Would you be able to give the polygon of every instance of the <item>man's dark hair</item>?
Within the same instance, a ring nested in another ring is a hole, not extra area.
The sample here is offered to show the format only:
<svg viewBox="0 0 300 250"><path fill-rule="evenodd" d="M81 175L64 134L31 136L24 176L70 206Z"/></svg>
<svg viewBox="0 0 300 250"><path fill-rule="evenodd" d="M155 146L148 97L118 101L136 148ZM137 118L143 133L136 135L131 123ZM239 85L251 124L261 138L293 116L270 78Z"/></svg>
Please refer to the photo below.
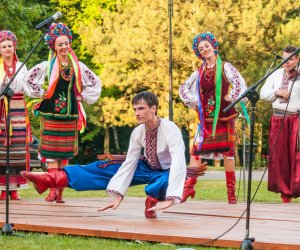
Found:
<svg viewBox="0 0 300 250"><path fill-rule="evenodd" d="M298 49L296 47L289 45L286 47L284 47L286 48L282 51L288 53L293 53ZM297 55L298 57L298 52Z"/></svg>
<svg viewBox="0 0 300 250"><path fill-rule="evenodd" d="M157 109L159 104L159 103L158 99L156 95L152 93L147 91L144 91L139 93L132 99L132 105L134 105L140 103L142 99L143 100L146 102L149 107L156 106Z"/></svg>

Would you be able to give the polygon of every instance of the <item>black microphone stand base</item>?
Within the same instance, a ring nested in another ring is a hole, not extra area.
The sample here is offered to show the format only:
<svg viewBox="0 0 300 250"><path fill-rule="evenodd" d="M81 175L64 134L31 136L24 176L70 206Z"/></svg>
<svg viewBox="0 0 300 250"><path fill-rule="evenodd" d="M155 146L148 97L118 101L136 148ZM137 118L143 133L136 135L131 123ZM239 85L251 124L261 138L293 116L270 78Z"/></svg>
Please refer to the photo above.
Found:
<svg viewBox="0 0 300 250"><path fill-rule="evenodd" d="M16 234L13 230L12 227L13 229L14 224L5 223L1 230L1 236L24 236L20 234Z"/></svg>
<svg viewBox="0 0 300 250"><path fill-rule="evenodd" d="M256 241L253 239L255 238L245 238L242 243L240 249L243 250L251 250L255 248L252 246L252 242Z"/></svg>

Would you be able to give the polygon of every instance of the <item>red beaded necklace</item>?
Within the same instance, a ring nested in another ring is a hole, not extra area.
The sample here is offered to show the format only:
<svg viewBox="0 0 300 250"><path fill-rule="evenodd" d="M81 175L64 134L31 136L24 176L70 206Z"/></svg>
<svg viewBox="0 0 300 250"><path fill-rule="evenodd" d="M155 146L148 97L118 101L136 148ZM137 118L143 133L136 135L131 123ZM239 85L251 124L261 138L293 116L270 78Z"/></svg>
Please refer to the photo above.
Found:
<svg viewBox="0 0 300 250"><path fill-rule="evenodd" d="M69 65L71 64L69 64L65 66L62 66L60 63L59 68L59 70L61 75L64 80L69 81L70 81L73 75L74 71L72 66ZM66 74L67 71L69 71L69 75Z"/></svg>
<svg viewBox="0 0 300 250"><path fill-rule="evenodd" d="M13 59L13 62L11 66L8 66L4 61L4 70L8 78L10 78L14 75L16 67L16 63Z"/></svg>
<svg viewBox="0 0 300 250"><path fill-rule="evenodd" d="M213 81L211 84L211 80L214 78L215 72L216 67L214 66L211 68L205 67L204 76L204 77L208 82L210 85L213 84L215 83Z"/></svg>

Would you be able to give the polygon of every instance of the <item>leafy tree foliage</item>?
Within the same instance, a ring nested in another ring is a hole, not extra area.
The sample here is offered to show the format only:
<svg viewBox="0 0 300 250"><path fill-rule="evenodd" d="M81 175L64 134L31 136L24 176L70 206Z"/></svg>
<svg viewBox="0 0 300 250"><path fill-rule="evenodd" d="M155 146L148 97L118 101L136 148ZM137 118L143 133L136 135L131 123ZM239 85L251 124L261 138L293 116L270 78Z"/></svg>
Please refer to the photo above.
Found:
<svg viewBox="0 0 300 250"><path fill-rule="evenodd" d="M135 123L135 119L130 106L130 101L133 95L142 90L150 90L158 94L161 106L159 116L168 117L169 61L169 31L168 0L159 0L50 0L51 7L62 12L67 23L74 33L73 47L80 59L96 71L102 78L104 91L97 105L87 107L89 121L99 128L128 125L132 127ZM190 126L194 118L194 111L186 108L179 99L177 90L180 84L199 66L200 62L193 53L191 47L191 41L196 34L205 31L210 31L215 34L220 44L220 54L223 60L231 62L241 73L249 85L255 83L265 74L273 59L271 52L279 53L288 44L299 46L300 42L299 31L300 33L299 3L295 0L263 0L259 1L247 0L180 0L174 1L173 29L173 43L174 121L181 126ZM23 11L24 15L28 14L30 6L38 1L19 1L5 0L6 8L11 4L10 11ZM263 124L263 135L267 130L270 107L259 101L257 108L258 121ZM34 23L45 9L34 8L35 14L30 14L30 21ZM29 45L32 38L29 34L22 34L22 28L17 33L22 37L28 38L23 46ZM20 19L13 18L9 27L15 27L18 20L26 20L23 15ZM96 133L89 133L85 139L91 139ZM1 10L0 16L2 21L5 16L5 12ZM24 22L26 27L33 24ZM49 1L39 1L45 4Z"/></svg>
<svg viewBox="0 0 300 250"><path fill-rule="evenodd" d="M16 35L18 39L18 55L21 61L23 61L33 47L37 42L40 36L41 36L41 32L34 29L37 23L44 19L47 15L49 10L46 6L48 1L28 0L21 0L17 1L13 0L1 0L0 11L0 30L9 30L13 31ZM35 52L33 53L28 62L27 65L29 67L33 65L40 60L40 56L44 56L43 46L38 46Z"/></svg>
<svg viewBox="0 0 300 250"><path fill-rule="evenodd" d="M161 108L159 114L163 117L168 117L168 91L169 87L168 70L169 59L168 14L168 1L156 0L139 0L123 1L113 0L103 1L99 0L67 1L53 0L66 15L79 39L81 45L76 48L83 57L91 60L103 80L104 90L98 105L94 105L89 111L90 121L100 127L124 126L136 124L130 105L130 101L133 95L142 90L150 90L159 95ZM279 53L288 44L300 45L300 39L298 35L300 30L299 7L295 0L264 0L260 1L242 0L222 0L218 1L204 0L190 0L186 1L174 1L173 32L173 42L174 120L180 126L191 126L194 118L194 112L185 108L179 99L177 90L180 84L197 68L200 63L191 50L191 42L193 37L200 32L209 31L215 33L220 44L220 54L223 60L232 62L250 85L259 80L265 73L273 59L271 52ZM266 132L270 107L259 102L257 112L258 120L263 123Z"/></svg>
<svg viewBox="0 0 300 250"><path fill-rule="evenodd" d="M133 94L146 89L153 91L160 96L161 106L160 116L168 116L168 28L167 1L155 0L132 0L122 4L117 0L113 10L101 9L91 4L104 1L89 1L89 7L83 7L82 13L92 9L98 12L85 22L82 18L77 22L79 34L83 45L92 56L92 61L102 69L101 74L105 88L109 89L101 100L101 104L96 111L103 114L92 122L100 124L120 126L134 124L129 102ZM280 1L256 1L244 0L198 1L174 1L174 16L173 20L174 88L177 89L180 83L184 81L198 65L199 61L191 50L191 40L197 33L208 30L215 33L220 43L220 53L223 60L232 62L242 74L250 85L262 77L273 59L271 52L278 52L288 44L300 44L299 36L300 22L297 10L297 1L284 0ZM177 90L173 92L175 100L175 120L178 124L185 125L192 117L191 111L185 109L178 98Z"/></svg>
<svg viewBox="0 0 300 250"><path fill-rule="evenodd" d="M50 10L46 5L50 1L42 0L17 0L19 1L11 0L1 0L0 9L0 30L10 30L16 34L18 41L18 45L17 54L21 62L23 62L33 48L34 45L36 45L42 34L41 31L37 31L34 27L48 15ZM41 43L31 55L28 60L26 64L27 68L29 68L38 62L42 60L41 58L46 58L47 51L43 45L43 40ZM38 134L37 130L39 127L39 123L37 119L31 117L31 124L32 130L37 137ZM32 101L28 100L29 107Z"/></svg>

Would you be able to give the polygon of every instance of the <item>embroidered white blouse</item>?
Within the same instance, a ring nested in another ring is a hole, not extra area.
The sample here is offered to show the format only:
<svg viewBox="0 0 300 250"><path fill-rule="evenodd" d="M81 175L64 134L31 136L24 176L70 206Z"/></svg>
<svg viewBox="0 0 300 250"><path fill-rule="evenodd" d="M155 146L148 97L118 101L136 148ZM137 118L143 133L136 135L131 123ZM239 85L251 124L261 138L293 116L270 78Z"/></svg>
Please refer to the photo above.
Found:
<svg viewBox="0 0 300 250"><path fill-rule="evenodd" d="M265 101L272 102L272 106L274 109L278 109L284 111L286 110L287 104L286 102L280 102L280 98L279 98L275 95L275 91L279 90L281 86L283 78L284 73L284 69L282 68L277 70L267 78L266 82L262 88L260 92L260 98ZM300 108L300 73L298 73L298 77L294 83L292 91L291 90L293 79L290 79L288 83L288 91L291 91L289 104L288 105L287 111L292 112L297 112Z"/></svg>
<svg viewBox="0 0 300 250"><path fill-rule="evenodd" d="M231 84L231 89L229 93L229 98L232 102L239 98L242 93L247 89L246 83L242 76L241 75L233 65L225 61L224 66L224 71L225 75ZM199 77L199 74L198 69L182 84L181 85L179 91L179 95L180 97L183 101L189 108L193 108L197 107L198 102L197 91L197 81ZM241 101L245 101L244 99Z"/></svg>
<svg viewBox="0 0 300 250"><path fill-rule="evenodd" d="M32 97L30 92L25 82L24 78L27 72L27 70L26 65L24 65L14 79L11 84L10 87L14 92L15 93L24 93L29 96ZM8 82L9 80L7 77L5 80L3 75L3 79L0 79L0 83L2 83L1 88L1 93L2 91L2 90ZM21 62L17 62L16 67L16 71L19 69L22 63ZM4 96L0 97L3 98L3 97Z"/></svg>
<svg viewBox="0 0 300 250"><path fill-rule="evenodd" d="M100 78L83 63L79 62L81 70L82 78L82 91L81 95L83 100L89 104L95 103L98 99L101 93L101 82ZM39 64L38 64L29 70L25 78L27 85L28 90L31 92L31 97L41 98L44 92L44 90L42 87L45 81L48 64L49 62L45 61Z"/></svg>
<svg viewBox="0 0 300 250"><path fill-rule="evenodd" d="M169 182L166 194L166 198L175 198L175 203L179 203L182 196L186 175L185 147L181 132L175 123L165 119L161 119L161 122L158 128L157 137L157 153L162 169L170 169ZM146 147L146 137L145 139L146 132L145 125L141 124L134 129L131 135L127 156L125 161L117 172L110 181L107 188L108 192L113 195L118 193L124 196L133 178L142 149Z"/></svg>

